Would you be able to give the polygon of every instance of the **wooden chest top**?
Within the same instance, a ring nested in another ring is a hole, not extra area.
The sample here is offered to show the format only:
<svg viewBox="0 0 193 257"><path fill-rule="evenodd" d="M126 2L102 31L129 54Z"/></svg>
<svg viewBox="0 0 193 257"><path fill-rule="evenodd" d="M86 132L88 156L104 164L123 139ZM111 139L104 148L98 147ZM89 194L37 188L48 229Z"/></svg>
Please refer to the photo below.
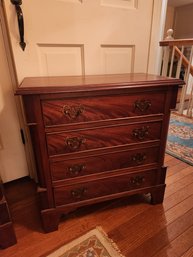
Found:
<svg viewBox="0 0 193 257"><path fill-rule="evenodd" d="M129 89L133 89L149 87L156 87L172 85L182 85L183 81L178 79L170 78L148 74L138 73L132 73L130 74L125 74L103 75L90 75L82 76L48 77L29 77L24 79L20 86L16 91L16 95L40 94L55 93L53 94L59 93L80 92L97 91L114 90Z"/></svg>

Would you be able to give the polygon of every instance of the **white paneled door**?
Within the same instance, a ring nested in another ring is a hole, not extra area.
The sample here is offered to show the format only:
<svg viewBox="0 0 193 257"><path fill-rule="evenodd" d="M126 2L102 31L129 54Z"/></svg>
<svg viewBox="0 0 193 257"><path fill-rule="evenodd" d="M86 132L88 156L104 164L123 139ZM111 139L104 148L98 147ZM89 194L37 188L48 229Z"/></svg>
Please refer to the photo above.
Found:
<svg viewBox="0 0 193 257"><path fill-rule="evenodd" d="M5 1L6 10L12 45L19 81L28 76L76 75L89 74L137 72L146 72L148 63L149 50L153 8L153 0L51 0L26 0L19 6L22 8L24 19L26 48L23 52L19 45L19 36L16 12L14 6L10 1Z"/></svg>
<svg viewBox="0 0 193 257"><path fill-rule="evenodd" d="M155 4L163 1L145 0L32 0L15 1L9 0L2 0L4 3L14 60L17 74L20 83L24 77L34 76L71 75L124 73L133 72L146 72L148 68L152 30L152 24L155 18L154 15ZM20 40L16 10L12 2L16 2L20 3L19 7L22 9L24 20L24 40L26 44L24 52L19 45Z"/></svg>

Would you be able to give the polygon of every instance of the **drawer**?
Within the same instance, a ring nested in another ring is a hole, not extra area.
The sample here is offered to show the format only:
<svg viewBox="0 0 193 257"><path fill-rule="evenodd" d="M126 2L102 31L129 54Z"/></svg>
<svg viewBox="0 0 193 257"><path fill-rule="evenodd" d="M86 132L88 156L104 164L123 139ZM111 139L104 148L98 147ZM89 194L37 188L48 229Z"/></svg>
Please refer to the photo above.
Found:
<svg viewBox="0 0 193 257"><path fill-rule="evenodd" d="M156 170L151 170L143 172L135 173L124 175L112 177L104 179L81 183L68 186L60 186L54 187L55 204L58 206L72 203L91 199L100 197L119 193L141 188L148 187L155 185L156 179Z"/></svg>
<svg viewBox="0 0 193 257"><path fill-rule="evenodd" d="M51 157L53 155L70 153L96 149L108 147L117 146L135 143L144 142L151 140L155 140L160 138L161 130L161 121L157 122L150 122L133 124L116 126L108 127L103 127L95 129L81 130L71 132L51 133L47 133L47 139L48 153Z"/></svg>
<svg viewBox="0 0 193 257"><path fill-rule="evenodd" d="M46 100L42 100L42 104L43 116L45 126L50 126L64 124L77 123L97 121L110 119L123 118L134 116L144 115L151 114L163 113L164 111L165 91L161 91L159 92L154 92L142 93L127 95L92 97L84 98L62 99Z"/></svg>
<svg viewBox="0 0 193 257"><path fill-rule="evenodd" d="M159 147L148 147L150 148L145 148L129 150L121 151L123 152L106 153L95 156L86 157L54 162L51 162L50 164L52 179L54 181L77 177L81 176L85 176L93 174L98 173L120 169L124 169L124 168L143 165L156 163L158 160Z"/></svg>

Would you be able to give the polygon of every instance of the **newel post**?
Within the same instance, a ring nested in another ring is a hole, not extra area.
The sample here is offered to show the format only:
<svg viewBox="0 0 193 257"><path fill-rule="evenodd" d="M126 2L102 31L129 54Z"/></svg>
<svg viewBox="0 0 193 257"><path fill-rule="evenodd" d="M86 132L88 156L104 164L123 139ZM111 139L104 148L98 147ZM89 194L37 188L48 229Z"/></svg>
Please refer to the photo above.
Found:
<svg viewBox="0 0 193 257"><path fill-rule="evenodd" d="M163 50L163 59L162 74L163 76L167 76L168 71L168 67L170 54L170 48L169 46L165 46ZM170 28L167 32L167 37L164 39L168 41L169 40L174 40L173 35L172 37L173 33L173 30L171 29Z"/></svg>

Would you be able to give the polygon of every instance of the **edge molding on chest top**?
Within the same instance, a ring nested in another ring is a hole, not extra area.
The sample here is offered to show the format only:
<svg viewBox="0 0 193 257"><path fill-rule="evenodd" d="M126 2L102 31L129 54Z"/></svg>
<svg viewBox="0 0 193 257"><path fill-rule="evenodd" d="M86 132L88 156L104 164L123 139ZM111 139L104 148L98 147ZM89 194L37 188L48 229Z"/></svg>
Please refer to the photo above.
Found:
<svg viewBox="0 0 193 257"><path fill-rule="evenodd" d="M29 128L35 156L39 183L38 192L40 199L42 224L46 233L57 229L61 214L65 214L79 207L130 195L137 194L151 193L152 204L161 203L164 197L166 167L164 167L164 157L170 114L170 110L175 108L178 86L184 84L182 80L146 74L133 74L101 75L57 77L43 77L25 78L15 93L22 96L27 122Z"/></svg>

